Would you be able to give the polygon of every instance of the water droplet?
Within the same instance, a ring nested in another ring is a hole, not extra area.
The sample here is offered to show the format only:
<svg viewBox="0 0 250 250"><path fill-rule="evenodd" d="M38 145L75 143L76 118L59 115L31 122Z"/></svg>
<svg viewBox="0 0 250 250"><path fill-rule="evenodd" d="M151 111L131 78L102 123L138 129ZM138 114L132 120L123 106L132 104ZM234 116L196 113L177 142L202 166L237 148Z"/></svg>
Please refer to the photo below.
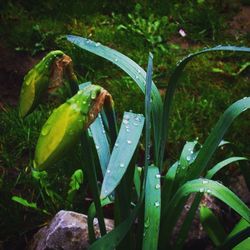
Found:
<svg viewBox="0 0 250 250"><path fill-rule="evenodd" d="M160 189L160 184L156 184L155 188L158 189Z"/></svg>
<svg viewBox="0 0 250 250"><path fill-rule="evenodd" d="M200 188L199 191L201 193L202 193L206 190L204 188Z"/></svg>
<svg viewBox="0 0 250 250"><path fill-rule="evenodd" d="M99 150L101 148L97 145L96 144L96 149Z"/></svg>
<svg viewBox="0 0 250 250"><path fill-rule="evenodd" d="M156 174L155 176L158 180L159 178L160 180L161 176L160 174Z"/></svg>
<svg viewBox="0 0 250 250"><path fill-rule="evenodd" d="M129 129L125 129L127 130L125 131L129 133L131 131Z"/></svg>
<svg viewBox="0 0 250 250"><path fill-rule="evenodd" d="M103 128L102 132L104 135L106 133L104 129Z"/></svg>
<svg viewBox="0 0 250 250"><path fill-rule="evenodd" d="M131 117L127 114L125 114L124 117L124 119L129 120L130 118Z"/></svg>
<svg viewBox="0 0 250 250"><path fill-rule="evenodd" d="M44 136L48 134L50 130L50 126L49 125L45 125L42 129L41 134Z"/></svg>
<svg viewBox="0 0 250 250"><path fill-rule="evenodd" d="M103 192L108 193L108 191L106 190Z"/></svg>
<svg viewBox="0 0 250 250"><path fill-rule="evenodd" d="M125 166L124 163L120 163L119 167L120 166L122 168Z"/></svg>
<svg viewBox="0 0 250 250"><path fill-rule="evenodd" d="M210 182L208 180L204 180L203 179L202 184L208 184Z"/></svg>
<svg viewBox="0 0 250 250"><path fill-rule="evenodd" d="M115 143L115 144L116 149L119 145L118 143Z"/></svg>
<svg viewBox="0 0 250 250"><path fill-rule="evenodd" d="M142 72L138 69L137 71L139 75L141 73Z"/></svg>
<svg viewBox="0 0 250 250"><path fill-rule="evenodd" d="M191 156L188 155L186 158L187 161L190 161L191 160Z"/></svg>
<svg viewBox="0 0 250 250"><path fill-rule="evenodd" d="M82 105L83 103L85 106L86 102L87 101L82 101Z"/></svg>
<svg viewBox="0 0 250 250"><path fill-rule="evenodd" d="M112 173L111 172L108 168L107 173L108 174Z"/></svg>
<svg viewBox="0 0 250 250"><path fill-rule="evenodd" d="M90 40L87 39L86 42L88 45L90 42Z"/></svg>
<svg viewBox="0 0 250 250"><path fill-rule="evenodd" d="M95 45L97 46L95 47L99 47L100 45L100 43L98 41Z"/></svg>
<svg viewBox="0 0 250 250"><path fill-rule="evenodd" d="M115 62L118 62L118 60L119 59L115 58Z"/></svg>
<svg viewBox="0 0 250 250"><path fill-rule="evenodd" d="M247 97L244 97L243 100L247 99Z"/></svg>
<svg viewBox="0 0 250 250"><path fill-rule="evenodd" d="M125 124L128 124L130 122L127 120L123 120L124 125Z"/></svg>
<svg viewBox="0 0 250 250"><path fill-rule="evenodd" d="M136 121L141 122L141 118L138 116L136 116L135 119Z"/></svg>
<svg viewBox="0 0 250 250"><path fill-rule="evenodd" d="M160 202L158 201L157 200L154 204L155 207L159 207L160 206Z"/></svg>
<svg viewBox="0 0 250 250"><path fill-rule="evenodd" d="M209 189L208 188L206 192L208 193L211 193L211 190Z"/></svg>
<svg viewBox="0 0 250 250"><path fill-rule="evenodd" d="M134 122L133 124L134 126L138 126L138 123Z"/></svg>
<svg viewBox="0 0 250 250"><path fill-rule="evenodd" d="M80 110L78 105L75 103L71 105L71 108L76 111L79 111Z"/></svg>
<svg viewBox="0 0 250 250"><path fill-rule="evenodd" d="M149 228L150 222L149 216L145 221L144 223L144 227L147 228Z"/></svg>
<svg viewBox="0 0 250 250"><path fill-rule="evenodd" d="M129 144L132 144L132 141L131 140L127 140L128 145Z"/></svg>
<svg viewBox="0 0 250 250"><path fill-rule="evenodd" d="M137 74L135 77L137 80L139 78Z"/></svg>

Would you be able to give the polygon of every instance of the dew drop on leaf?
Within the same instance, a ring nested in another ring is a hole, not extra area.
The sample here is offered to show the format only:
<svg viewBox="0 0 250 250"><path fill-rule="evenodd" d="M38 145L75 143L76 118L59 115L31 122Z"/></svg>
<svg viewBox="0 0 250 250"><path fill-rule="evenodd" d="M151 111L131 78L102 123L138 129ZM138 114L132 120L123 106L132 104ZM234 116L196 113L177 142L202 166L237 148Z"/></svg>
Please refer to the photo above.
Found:
<svg viewBox="0 0 250 250"><path fill-rule="evenodd" d="M160 206L160 202L158 201L157 200L154 204L155 207L159 207Z"/></svg>
<svg viewBox="0 0 250 250"><path fill-rule="evenodd" d="M132 141L131 140L127 140L128 145L129 144L132 144Z"/></svg>

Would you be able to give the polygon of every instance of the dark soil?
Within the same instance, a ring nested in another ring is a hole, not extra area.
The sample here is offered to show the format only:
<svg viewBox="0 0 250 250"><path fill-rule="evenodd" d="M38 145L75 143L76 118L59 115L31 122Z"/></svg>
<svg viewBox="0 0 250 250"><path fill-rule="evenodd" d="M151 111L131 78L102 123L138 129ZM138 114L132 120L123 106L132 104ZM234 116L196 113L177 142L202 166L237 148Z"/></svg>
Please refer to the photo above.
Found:
<svg viewBox="0 0 250 250"><path fill-rule="evenodd" d="M23 79L25 75L41 58L41 56L32 57L25 53L17 52L13 49L8 49L5 45L0 43L0 107L4 104L13 105L17 105L21 86Z"/></svg>

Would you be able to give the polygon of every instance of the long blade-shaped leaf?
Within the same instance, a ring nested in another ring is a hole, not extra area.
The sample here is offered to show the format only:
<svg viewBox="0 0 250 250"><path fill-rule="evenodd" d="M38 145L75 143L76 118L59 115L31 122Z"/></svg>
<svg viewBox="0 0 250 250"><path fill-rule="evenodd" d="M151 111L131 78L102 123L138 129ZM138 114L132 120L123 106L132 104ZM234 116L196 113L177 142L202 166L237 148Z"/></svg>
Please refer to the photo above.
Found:
<svg viewBox="0 0 250 250"><path fill-rule="evenodd" d="M147 183L146 181L145 203L145 214L144 227L143 250L157 250L158 244L159 229L160 219L160 210L161 204L160 200L161 196L160 187L160 178L159 169L155 166L150 166L148 170Z"/></svg>
<svg viewBox="0 0 250 250"><path fill-rule="evenodd" d="M167 142L168 133L169 125L170 120L169 119L173 100L176 88L177 88L180 78L185 67L190 60L197 56L208 52L217 51L222 51L241 52L245 52L249 53L250 52L250 48L245 47L227 46L217 46L217 47L205 49L195 53L189 55L179 62L173 73L170 78L167 91L164 102L162 123L161 139L159 157L159 159L162 165L165 150L165 146Z"/></svg>
<svg viewBox="0 0 250 250"><path fill-rule="evenodd" d="M106 138L106 133L103 133L104 129L104 127L101 116L99 114L96 119L91 125L90 127L95 144L97 152L101 167L103 176L105 175L109 160L110 160L110 149L107 137Z"/></svg>
<svg viewBox="0 0 250 250"><path fill-rule="evenodd" d="M187 197L192 193L207 193L219 199L225 203L229 206L239 214L246 220L250 223L250 209L230 190L218 182L206 179L195 179L197 180L189 181L179 188L177 192L168 205L168 206L163 212L162 216L161 235L161 247L162 249L169 240L172 230L181 212Z"/></svg>
<svg viewBox="0 0 250 250"><path fill-rule="evenodd" d="M117 140L112 152L106 173L103 181L101 193L101 198L107 197L117 186L125 173L130 161L132 158L140 138L142 131L144 123L144 116L140 115L129 112L125 112L122 123Z"/></svg>
<svg viewBox="0 0 250 250"><path fill-rule="evenodd" d="M88 210L88 219L87 217L88 227L89 239L90 243L93 243L96 239L96 237L93 223L96 216L96 210L94 202L92 202ZM102 207L112 203L114 202L107 198L101 201L101 205Z"/></svg>
<svg viewBox="0 0 250 250"><path fill-rule="evenodd" d="M129 58L121 53L113 49L107 47L99 43L96 43L88 39L77 36L69 35L66 37L69 41L83 49L95 54L106 59L110 61L119 67L131 77L137 84L141 90L145 93L146 73L139 65ZM162 112L162 102L161 97L157 88L153 82L152 84L152 96L153 100L152 107L152 111L154 130L154 135L156 151L157 153L160 140L160 131Z"/></svg>
<svg viewBox="0 0 250 250"><path fill-rule="evenodd" d="M219 220L212 211L208 207L202 206L201 206L200 211L200 219L203 227L207 233L210 238L216 246L218 246L222 244L226 238L226 234L224 229Z"/></svg>
<svg viewBox="0 0 250 250"><path fill-rule="evenodd" d="M146 84L145 89L146 87L145 94L145 161L144 178L145 182L147 177L148 176L146 176L150 158L150 149L151 121L150 117L151 109L151 93L152 81L153 61L153 57L151 53L150 54L148 60L148 65L146 79Z"/></svg>
<svg viewBox="0 0 250 250"><path fill-rule="evenodd" d="M236 102L229 107L223 114L210 134L206 140L198 155L193 164L188 174L188 179L190 180L199 177L201 173L205 171L210 160L212 156L222 139L224 135L227 131L234 119L249 108L250 108L250 97L246 98L244 98Z"/></svg>
<svg viewBox="0 0 250 250"><path fill-rule="evenodd" d="M218 163L212 168L207 172L206 177L208 179L212 179L215 174L223 168L228 165L234 162L235 162L243 160L247 160L247 158L243 157L231 157L229 158L224 160Z"/></svg>

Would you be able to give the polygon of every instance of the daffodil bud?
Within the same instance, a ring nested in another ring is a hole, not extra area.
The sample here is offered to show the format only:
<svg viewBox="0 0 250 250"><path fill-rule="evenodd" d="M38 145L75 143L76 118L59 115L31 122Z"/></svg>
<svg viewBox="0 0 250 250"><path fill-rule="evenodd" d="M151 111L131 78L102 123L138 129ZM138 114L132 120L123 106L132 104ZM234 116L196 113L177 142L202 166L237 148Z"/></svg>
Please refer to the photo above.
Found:
<svg viewBox="0 0 250 250"><path fill-rule="evenodd" d="M20 98L19 111L21 117L24 117L34 110L34 109L37 105L38 104L43 93L47 91L50 82L51 66L55 59L59 58L60 57L65 54L61 51L57 50L49 53L33 68L30 70L24 78L24 81L21 90Z"/></svg>
<svg viewBox="0 0 250 250"><path fill-rule="evenodd" d="M46 168L52 165L63 157L71 148L75 146L78 141L80 137L81 132L89 126L91 122L93 122L101 108L96 109L95 106L99 105L97 101L102 90L101 86L91 85L82 90L78 91L78 93L66 102L53 111L53 112L44 125L41 131L36 148L35 154L34 167L41 170Z"/></svg>

